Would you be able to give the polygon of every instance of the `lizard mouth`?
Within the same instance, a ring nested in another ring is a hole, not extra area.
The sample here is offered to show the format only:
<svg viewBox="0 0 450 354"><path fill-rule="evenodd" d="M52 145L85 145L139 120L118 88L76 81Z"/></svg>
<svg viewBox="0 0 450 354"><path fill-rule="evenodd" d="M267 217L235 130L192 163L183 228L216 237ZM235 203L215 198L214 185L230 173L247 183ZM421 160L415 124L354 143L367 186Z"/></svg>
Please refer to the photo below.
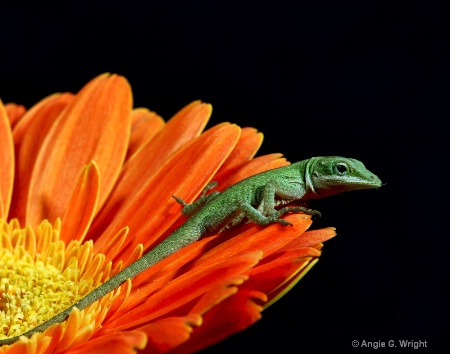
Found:
<svg viewBox="0 0 450 354"><path fill-rule="evenodd" d="M347 186L356 187L360 187L358 188L351 188L354 189L367 189L378 188L382 186L383 185L381 181L377 176L373 175L367 179L356 178L348 179L329 179L330 185Z"/></svg>

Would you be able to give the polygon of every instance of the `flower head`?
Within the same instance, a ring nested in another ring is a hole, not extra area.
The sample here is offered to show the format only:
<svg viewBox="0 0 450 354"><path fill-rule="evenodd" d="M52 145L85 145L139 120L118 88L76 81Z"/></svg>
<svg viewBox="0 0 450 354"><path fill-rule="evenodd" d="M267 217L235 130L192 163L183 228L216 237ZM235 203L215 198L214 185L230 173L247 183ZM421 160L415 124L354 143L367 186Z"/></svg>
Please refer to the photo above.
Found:
<svg viewBox="0 0 450 354"><path fill-rule="evenodd" d="M193 202L211 180L219 181L217 190L222 190L244 178L288 163L279 153L253 158L262 141L262 135L252 128L241 128L233 124L223 123L202 132L211 113L211 105L196 101L186 106L166 123L155 113L143 108L132 108L131 88L124 77L104 74L92 80L76 94L65 93L50 95L28 110L15 104L0 105L0 340L19 335L54 316L138 259L165 238L186 220L180 213L181 208L171 196L176 195ZM332 228L310 231L311 217L304 214L292 214L285 218L295 226L287 228L277 224L264 227L243 223L214 236L206 237L186 247L153 266L83 310L74 309L67 320L29 338L23 337L13 345L0 347L0 353L27 352L51 353L64 351L78 353L106 350L110 353L126 353L141 349L147 352L190 352L201 349L251 325L261 317L261 311L285 294L318 260L323 241L335 236Z"/></svg>

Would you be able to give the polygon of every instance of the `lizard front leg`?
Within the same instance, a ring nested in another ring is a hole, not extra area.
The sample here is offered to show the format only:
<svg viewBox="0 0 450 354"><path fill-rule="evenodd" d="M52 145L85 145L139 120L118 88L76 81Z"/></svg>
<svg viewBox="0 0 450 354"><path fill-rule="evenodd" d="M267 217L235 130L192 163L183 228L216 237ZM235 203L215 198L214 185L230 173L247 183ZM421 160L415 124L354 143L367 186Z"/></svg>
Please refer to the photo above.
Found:
<svg viewBox="0 0 450 354"><path fill-rule="evenodd" d="M299 206L293 207L285 207L278 210L274 209L271 214L266 216L257 209L247 202L241 200L239 207L247 218L258 225L264 226L275 222L280 224L284 226L292 226L292 224L284 219L280 218L284 214L292 212L303 212L307 214L321 216L320 212L307 208Z"/></svg>
<svg viewBox="0 0 450 354"><path fill-rule="evenodd" d="M257 209L265 216L270 216L274 214L281 215L288 212L302 212L313 215L321 215L318 211L303 207L295 207L279 209L278 211L275 207L281 204L286 204L304 197L306 191L303 184L296 181L286 180L269 180L264 186L261 200ZM284 212L280 214L280 210L284 210ZM276 199L277 196L280 199Z"/></svg>

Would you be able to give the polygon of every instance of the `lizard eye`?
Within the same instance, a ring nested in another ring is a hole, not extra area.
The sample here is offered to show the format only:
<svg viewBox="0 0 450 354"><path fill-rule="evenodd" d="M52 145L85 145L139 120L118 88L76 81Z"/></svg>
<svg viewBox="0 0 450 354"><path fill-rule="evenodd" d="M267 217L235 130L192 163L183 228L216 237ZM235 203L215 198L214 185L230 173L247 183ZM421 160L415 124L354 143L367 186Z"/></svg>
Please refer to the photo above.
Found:
<svg viewBox="0 0 450 354"><path fill-rule="evenodd" d="M346 174L348 171L348 166L346 164L342 163L337 163L335 167L338 174Z"/></svg>

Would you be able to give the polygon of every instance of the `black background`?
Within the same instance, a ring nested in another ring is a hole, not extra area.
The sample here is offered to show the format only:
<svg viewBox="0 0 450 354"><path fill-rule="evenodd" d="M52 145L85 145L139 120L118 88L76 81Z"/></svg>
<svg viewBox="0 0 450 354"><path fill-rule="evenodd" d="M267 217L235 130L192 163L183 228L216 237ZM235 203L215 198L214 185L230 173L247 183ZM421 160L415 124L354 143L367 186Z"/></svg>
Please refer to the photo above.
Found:
<svg viewBox="0 0 450 354"><path fill-rule="evenodd" d="M429 348L418 352L436 352L444 343L444 326L448 326L448 305L443 286L448 282L448 228L444 229L444 214L448 209L446 178L448 161L449 122L448 95L449 70L444 9L426 2L326 1L272 2L253 6L226 2L194 2L182 5L129 1L125 2L98 2L87 7L76 3L58 8L3 8L0 14L0 96L4 102L14 101L29 106L49 94L59 91L77 91L94 76L107 71L125 75L133 87L135 106L147 106L167 119L194 98L213 103L214 110L210 126L223 121L256 127L266 135L259 154L282 152L291 162L318 155L341 155L360 159L387 184L378 190L349 193L316 202L313 206L322 211L323 216L313 227L336 226L339 236L326 243L320 262L284 299L263 313L263 319L250 328L203 352L208 353L241 353L253 351L312 352L371 352L366 348L352 349L351 341L426 340Z"/></svg>

